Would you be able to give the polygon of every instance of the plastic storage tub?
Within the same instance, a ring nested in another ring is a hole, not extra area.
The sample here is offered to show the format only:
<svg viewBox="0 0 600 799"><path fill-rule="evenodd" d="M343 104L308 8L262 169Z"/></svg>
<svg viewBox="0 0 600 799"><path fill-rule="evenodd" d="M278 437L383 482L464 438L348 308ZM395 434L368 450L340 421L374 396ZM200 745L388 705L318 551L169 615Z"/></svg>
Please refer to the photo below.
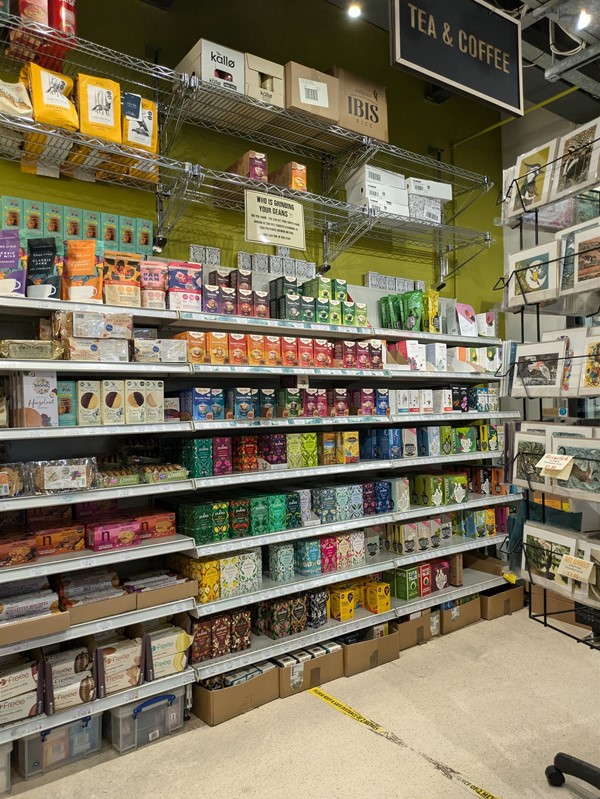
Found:
<svg viewBox="0 0 600 799"><path fill-rule="evenodd" d="M0 795L2 795L10 793L11 787L11 753L13 746L12 742L9 742L0 746Z"/></svg>
<svg viewBox="0 0 600 799"><path fill-rule="evenodd" d="M101 715L82 718L51 729L36 733L19 740L16 752L17 769L20 775L28 779L99 752L101 748Z"/></svg>
<svg viewBox="0 0 600 799"><path fill-rule="evenodd" d="M158 695L141 702L135 702L104 712L103 731L104 736L119 753L134 750L171 734L183 726L185 707L185 687L181 686L173 689L170 693Z"/></svg>

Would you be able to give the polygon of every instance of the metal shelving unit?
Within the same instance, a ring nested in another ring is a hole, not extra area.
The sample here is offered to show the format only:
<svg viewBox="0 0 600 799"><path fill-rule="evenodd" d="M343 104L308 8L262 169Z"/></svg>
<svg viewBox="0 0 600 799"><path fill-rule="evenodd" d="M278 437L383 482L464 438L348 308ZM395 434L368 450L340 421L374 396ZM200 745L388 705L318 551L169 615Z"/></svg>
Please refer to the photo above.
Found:
<svg viewBox="0 0 600 799"><path fill-rule="evenodd" d="M392 610L379 614L373 614L363 609L357 609L354 620L341 623L331 619L322 627L315 630L311 629L278 641L262 636L252 636L251 648L242 652L223 656L194 666L197 679L204 679L244 667L263 660L276 657L296 649L302 648L380 623L394 620L408 614L505 584L504 577L495 577L470 569L464 569L463 587L445 589L412 601L392 600Z"/></svg>

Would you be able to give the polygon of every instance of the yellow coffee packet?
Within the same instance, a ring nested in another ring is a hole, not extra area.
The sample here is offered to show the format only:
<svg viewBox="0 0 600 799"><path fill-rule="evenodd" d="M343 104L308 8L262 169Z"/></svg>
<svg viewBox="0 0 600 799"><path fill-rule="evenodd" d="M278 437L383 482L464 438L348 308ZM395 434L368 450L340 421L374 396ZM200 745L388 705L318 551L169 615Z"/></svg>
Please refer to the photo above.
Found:
<svg viewBox="0 0 600 799"><path fill-rule="evenodd" d="M158 152L158 115L157 106L155 102L142 98L141 105L141 118L137 120L124 116L123 115L122 122L123 144L134 148L143 150L154 154Z"/></svg>
<svg viewBox="0 0 600 799"><path fill-rule="evenodd" d="M70 77L48 70L33 63L29 63L21 70L20 80L28 87L33 107L34 121L41 123L77 131L79 124L77 112L74 104L70 98L73 91L73 82Z"/></svg>
<svg viewBox="0 0 600 799"><path fill-rule="evenodd" d="M80 129L83 134L100 138L116 143L121 143L121 96L120 85L114 81L98 77L79 74L77 84L77 100L80 118Z"/></svg>

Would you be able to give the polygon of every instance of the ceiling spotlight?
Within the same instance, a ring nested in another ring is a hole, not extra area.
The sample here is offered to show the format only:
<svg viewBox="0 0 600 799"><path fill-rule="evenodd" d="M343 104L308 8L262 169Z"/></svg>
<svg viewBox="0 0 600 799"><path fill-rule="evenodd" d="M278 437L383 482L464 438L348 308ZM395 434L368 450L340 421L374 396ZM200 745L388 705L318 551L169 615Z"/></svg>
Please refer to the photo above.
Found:
<svg viewBox="0 0 600 799"><path fill-rule="evenodd" d="M357 18L361 16L362 12L361 6L357 3L351 3L347 10L348 15L352 18Z"/></svg>
<svg viewBox="0 0 600 799"><path fill-rule="evenodd" d="M580 13L577 24L577 30L581 31L585 29L591 24L592 18L588 12L584 7Z"/></svg>

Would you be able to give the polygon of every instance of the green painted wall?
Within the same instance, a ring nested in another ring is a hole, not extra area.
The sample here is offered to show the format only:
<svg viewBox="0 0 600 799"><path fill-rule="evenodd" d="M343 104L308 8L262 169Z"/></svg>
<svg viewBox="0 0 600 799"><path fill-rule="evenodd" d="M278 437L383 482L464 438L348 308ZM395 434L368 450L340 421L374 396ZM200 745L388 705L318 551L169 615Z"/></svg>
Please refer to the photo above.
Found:
<svg viewBox="0 0 600 799"><path fill-rule="evenodd" d="M458 96L439 106L425 100L426 83L389 66L388 34L365 22L350 20L344 12L322 0L229 0L220 4L207 0L176 0L168 14L135 0L78 0L80 36L151 61L152 49L160 49L160 62L174 67L201 36L242 51L247 50L281 63L292 60L326 70L335 64L364 75L388 87L390 141L403 148L427 154L430 146L443 150L443 160L490 176L496 187L500 185L501 169L500 131L491 132L453 151L452 144L499 121L499 112ZM59 181L22 175L17 165L0 162L2 193L38 198L148 217L154 208L153 195L99 184L92 185L65 179ZM493 218L498 215L495 188L458 219L461 226L489 230L499 241L460 273L444 293L473 303L477 310L487 308L499 298L490 290L502 270L503 255L500 230L493 231ZM233 265L235 251L261 249L243 241L243 216L196 206L190 209L171 237L166 255L185 259L188 243L208 243L222 248L224 265ZM252 143L186 127L170 156L224 170ZM374 251L366 255L364 241L360 253L346 253L337 260L331 273L361 283L362 273L371 270L432 281L432 267L402 262ZM309 260L320 259L320 241L311 237L306 255ZM309 162L311 189L318 191L320 167ZM268 151L270 168L290 160L284 153Z"/></svg>

